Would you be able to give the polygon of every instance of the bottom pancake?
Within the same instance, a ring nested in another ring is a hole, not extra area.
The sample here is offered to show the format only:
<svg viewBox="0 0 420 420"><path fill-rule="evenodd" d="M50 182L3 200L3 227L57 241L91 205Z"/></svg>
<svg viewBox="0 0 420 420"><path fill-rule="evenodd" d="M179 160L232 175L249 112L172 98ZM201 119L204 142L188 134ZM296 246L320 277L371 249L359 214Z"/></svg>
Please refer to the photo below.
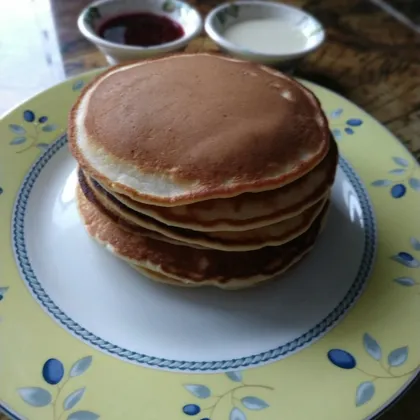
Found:
<svg viewBox="0 0 420 420"><path fill-rule="evenodd" d="M141 274L149 279L153 280L160 283L182 287L199 287L200 285L198 282L197 284L191 283L186 283L158 272L133 264L130 264L132 267L134 269Z"/></svg>
<svg viewBox="0 0 420 420"><path fill-rule="evenodd" d="M286 244L275 247L269 247L247 252L226 252L217 250L193 248L172 244L141 235L129 232L123 229L113 220L98 209L92 196L86 197L78 185L77 192L78 208L85 227L91 236L115 255L143 270L150 270L163 280L170 280L172 284L177 284L174 280L179 281L188 286L199 286L210 285L225 288L232 288L237 289L251 286L280 274L302 258L313 246L324 223L327 210L327 205L306 233Z"/></svg>
<svg viewBox="0 0 420 420"><path fill-rule="evenodd" d="M188 282L173 278L167 275L134 264L130 264L132 268L145 277L156 282L172 286L193 288L214 286L226 290L237 290L254 287L258 285L262 282L267 282L275 279L280 273L276 275L260 281L251 282L250 280L237 280L227 281L226 283L208 282ZM306 252L293 262L288 268L295 265L304 259L308 252Z"/></svg>

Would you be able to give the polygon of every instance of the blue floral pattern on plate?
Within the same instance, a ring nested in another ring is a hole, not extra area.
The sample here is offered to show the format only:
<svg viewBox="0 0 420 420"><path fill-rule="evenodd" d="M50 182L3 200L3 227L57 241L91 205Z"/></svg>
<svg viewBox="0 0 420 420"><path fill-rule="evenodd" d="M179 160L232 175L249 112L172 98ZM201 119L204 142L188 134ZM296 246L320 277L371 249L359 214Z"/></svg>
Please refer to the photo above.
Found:
<svg viewBox="0 0 420 420"><path fill-rule="evenodd" d="M229 409L229 420L247 420L246 410L255 411L262 411L270 406L263 398L248 394L240 397L237 395L243 390L250 390L259 391L263 390L274 391L273 387L262 385L253 385L244 383L243 372L239 371L232 371L224 373L232 383L230 389L221 394L214 395L210 388L205 385L199 384L185 384L184 387L189 393L197 399L203 400L203 404L199 402L188 403L182 407L183 413L188 416L194 416L205 413L204 417L200 416L200 420L212 420L214 414L224 400L228 398L230 402Z"/></svg>
<svg viewBox="0 0 420 420"><path fill-rule="evenodd" d="M22 116L23 122L19 124L9 124L9 129L14 135L9 144L17 149L16 153L23 153L33 148L37 148L43 152L49 147L50 143L43 140L42 136L43 134L56 132L58 128L57 124L50 123L48 116L41 114L39 117L33 110L27 109L23 111ZM71 86L73 91L78 93L85 85L85 81L82 79L78 79ZM0 187L0 195L3 191Z"/></svg>
<svg viewBox="0 0 420 420"><path fill-rule="evenodd" d="M4 298L7 291L8 291L8 287L0 287L0 301L4 299L2 298Z"/></svg>
<svg viewBox="0 0 420 420"><path fill-rule="evenodd" d="M99 415L91 411L85 410L75 410L76 406L80 403L86 391L85 386L68 392L64 399L62 398L64 389L70 380L83 374L88 370L92 363L92 356L87 356L78 360L73 364L65 378L65 369L63 364L59 359L53 358L48 359L43 365L42 370L42 377L47 384L56 388L52 393L48 388L38 387L24 387L17 390L20 396L24 402L33 407L42 407L51 406L52 416L52 420L57 420L65 418L68 420L94 420L99 419ZM59 403L62 400L61 408Z"/></svg>
<svg viewBox="0 0 420 420"><path fill-rule="evenodd" d="M355 357L348 351L341 349L331 349L327 355L329 361L334 365L339 368L346 370L356 369L364 375L366 379L357 386L355 393L355 405L358 407L368 403L375 395L375 381L394 379L406 377L412 375L418 370L418 365L414 369L406 370L395 373L393 368L400 368L405 364L409 357L409 346L404 346L393 349L385 355L378 341L366 332L363 336L363 346L368 355L373 359L375 364L379 366L381 373L373 373L368 369L359 367ZM377 371L377 367L373 370Z"/></svg>
<svg viewBox="0 0 420 420"><path fill-rule="evenodd" d="M50 145L42 140L42 134L54 132L58 129L58 126L49 122L49 118L44 115L37 116L33 110L25 109L22 114L23 124L9 124L9 130L15 135L9 143L11 146L18 147L17 153L22 153L35 147L43 151Z"/></svg>
<svg viewBox="0 0 420 420"><path fill-rule="evenodd" d="M410 252L402 251L390 257L392 260L408 268L413 269L418 269L420 266L420 261ZM406 287L419 287L420 283L413 278L409 276L403 276L394 279L394 282L401 286ZM410 245L413 251L417 253L420 253L420 240L414 237L410 237Z"/></svg>
<svg viewBox="0 0 420 420"><path fill-rule="evenodd" d="M401 157L395 156L391 158L396 166L388 171L389 178L379 179L372 182L371 185L375 187L387 187L392 197L397 199L403 197L407 192L407 186L415 191L420 192L420 179L412 176L412 173L416 166L413 162Z"/></svg>
<svg viewBox="0 0 420 420"><path fill-rule="evenodd" d="M363 120L356 118L352 118L354 117L349 118L344 122L340 122L340 120L343 115L343 111L342 107L332 111L329 115L331 131L335 139L338 141L342 139L344 135L352 135L355 133L355 129L363 124Z"/></svg>

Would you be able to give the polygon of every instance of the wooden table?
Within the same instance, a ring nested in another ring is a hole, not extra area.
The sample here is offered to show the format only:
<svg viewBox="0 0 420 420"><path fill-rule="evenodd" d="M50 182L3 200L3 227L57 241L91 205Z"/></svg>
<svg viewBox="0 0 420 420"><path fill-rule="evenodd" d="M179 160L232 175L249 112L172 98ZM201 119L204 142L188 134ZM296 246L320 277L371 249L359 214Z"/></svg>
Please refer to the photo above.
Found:
<svg viewBox="0 0 420 420"><path fill-rule="evenodd" d="M416 0L389 0L389 5L396 7L403 14L396 13L380 0L287 0L286 2L303 7L318 18L327 27L328 41L321 49L300 63L296 71L296 75L323 85L344 95L370 113L386 126L420 159L420 26L420 7L415 7ZM25 0L0 1L0 113L39 91L75 74L107 65L101 54L78 33L76 20L80 10L89 2L84 0ZM383 420L420 420L420 405L417 401L420 391L420 381L409 390L405 396L383 415ZM188 52L217 51L216 45L203 36L193 41L187 48ZM217 0L193 1L204 15L217 4ZM0 420L6 419L0 414Z"/></svg>

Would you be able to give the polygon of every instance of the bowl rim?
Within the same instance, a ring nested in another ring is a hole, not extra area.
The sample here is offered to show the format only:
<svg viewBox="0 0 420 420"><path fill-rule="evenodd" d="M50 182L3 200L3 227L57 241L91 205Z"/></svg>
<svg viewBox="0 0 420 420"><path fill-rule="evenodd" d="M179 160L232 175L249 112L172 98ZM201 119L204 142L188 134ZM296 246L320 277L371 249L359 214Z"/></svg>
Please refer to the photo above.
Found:
<svg viewBox="0 0 420 420"><path fill-rule="evenodd" d="M287 60L292 60L308 54L319 48L325 42L326 36L325 26L316 18L311 14L302 9L278 1L262 0L234 0L219 5L211 10L205 18L204 28L206 33L214 42L227 51L240 55L246 55L250 57L258 57L262 59L276 59L287 58ZM307 17L319 25L321 37L317 43L310 47L306 47L291 53L277 53L275 54L259 52L241 47L227 40L220 32L215 29L214 22L217 14L221 11L233 5L253 5L261 8L270 7L276 7L282 9L287 9L303 16Z"/></svg>
<svg viewBox="0 0 420 420"><path fill-rule="evenodd" d="M172 0L176 3L184 5L194 12L197 18L198 25L191 34L187 35L185 34L181 37L173 41L152 46L139 46L127 45L114 42L108 41L98 35L86 22L86 16L89 10L93 7L99 7L102 5L110 3L116 3L120 0L96 0L85 7L78 16L77 23L78 28L84 37L99 46L122 50L129 52L161 52L165 52L174 48L179 48L188 44L189 42L200 34L204 26L202 17L197 8L182 0ZM141 11L141 0L139 2L139 11ZM184 28L182 24L178 21L175 21L179 24ZM124 14L124 10L122 10L120 14Z"/></svg>

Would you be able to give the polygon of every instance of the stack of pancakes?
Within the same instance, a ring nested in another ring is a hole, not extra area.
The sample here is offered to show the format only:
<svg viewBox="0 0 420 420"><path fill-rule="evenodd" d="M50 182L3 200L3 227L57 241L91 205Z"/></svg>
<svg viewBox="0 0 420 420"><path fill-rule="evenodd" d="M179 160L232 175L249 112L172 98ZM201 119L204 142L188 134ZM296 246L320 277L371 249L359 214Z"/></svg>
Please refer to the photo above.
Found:
<svg viewBox="0 0 420 420"><path fill-rule="evenodd" d="M327 121L315 96L297 82L274 70L251 63L208 54L179 55L115 67L102 74L85 89L69 115L69 146L79 165L78 206L82 220L89 235L150 279L181 286L212 285L228 289L249 287L285 271L310 251L323 227L327 211L330 191L335 175L338 157L337 147L330 134Z"/></svg>

